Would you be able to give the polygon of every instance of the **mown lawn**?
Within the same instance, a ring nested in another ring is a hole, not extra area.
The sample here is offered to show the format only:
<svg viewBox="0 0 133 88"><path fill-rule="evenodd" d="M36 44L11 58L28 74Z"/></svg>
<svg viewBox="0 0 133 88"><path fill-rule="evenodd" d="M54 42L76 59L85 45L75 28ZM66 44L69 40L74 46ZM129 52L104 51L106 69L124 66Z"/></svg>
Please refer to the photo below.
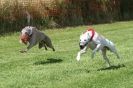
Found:
<svg viewBox="0 0 133 88"><path fill-rule="evenodd" d="M93 26L96 30L98 32L114 42L121 57L121 59L117 59L115 55L109 52L108 51L108 56L113 66L113 67L109 69L106 69L106 65L103 60L101 54L97 53L94 59L91 59L91 50L88 50L88 52L82 56L80 62L76 62L76 56L79 49L78 44L79 39L79 35L87 29L87 26L71 27L66 28L62 29L48 30L44 31L46 34L50 36L53 41L54 47L55 45L56 52L54 52L50 49L47 51L44 49L39 50L37 46L33 48L27 53L20 53L19 50L26 47L24 45L19 43L19 33L6 34L5 36L1 36L0 39L0 88L133 88L133 21L128 21L130 22L119 22L111 24L107 24L93 25Z"/></svg>

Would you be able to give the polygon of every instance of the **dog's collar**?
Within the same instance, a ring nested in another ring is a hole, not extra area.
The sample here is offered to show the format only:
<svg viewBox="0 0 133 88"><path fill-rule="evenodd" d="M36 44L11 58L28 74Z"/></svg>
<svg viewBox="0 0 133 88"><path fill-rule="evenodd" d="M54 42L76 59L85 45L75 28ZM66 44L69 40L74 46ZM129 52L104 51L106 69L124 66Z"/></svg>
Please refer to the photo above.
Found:
<svg viewBox="0 0 133 88"><path fill-rule="evenodd" d="M93 29L89 29L86 31L91 31L92 37L91 35L90 41L92 41L95 34L95 30Z"/></svg>
<svg viewBox="0 0 133 88"><path fill-rule="evenodd" d="M85 32L83 33L85 33L89 31L91 31L91 35L92 33L90 40L88 40L88 42L83 46L87 46L89 42L91 42L93 39L95 34L95 30L93 29L89 29Z"/></svg>

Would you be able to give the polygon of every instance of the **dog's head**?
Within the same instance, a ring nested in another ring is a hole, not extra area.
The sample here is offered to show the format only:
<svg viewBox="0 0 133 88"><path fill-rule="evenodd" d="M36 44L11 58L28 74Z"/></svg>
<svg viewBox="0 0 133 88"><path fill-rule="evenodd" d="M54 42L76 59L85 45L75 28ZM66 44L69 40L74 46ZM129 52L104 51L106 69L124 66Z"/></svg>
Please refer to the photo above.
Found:
<svg viewBox="0 0 133 88"><path fill-rule="evenodd" d="M30 39L32 34L32 27L26 26L28 27L23 28L20 35L20 42L25 43L23 44L27 44L27 41L28 43Z"/></svg>
<svg viewBox="0 0 133 88"><path fill-rule="evenodd" d="M87 33L82 33L80 36L80 42L79 43L80 49L83 49L88 43L90 39L90 35L86 32Z"/></svg>

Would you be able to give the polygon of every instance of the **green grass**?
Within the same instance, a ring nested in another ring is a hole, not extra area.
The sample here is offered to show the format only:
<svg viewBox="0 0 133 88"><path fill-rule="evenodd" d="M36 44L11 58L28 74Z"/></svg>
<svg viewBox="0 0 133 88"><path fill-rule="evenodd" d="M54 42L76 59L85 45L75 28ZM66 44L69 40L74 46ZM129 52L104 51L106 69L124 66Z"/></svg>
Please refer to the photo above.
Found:
<svg viewBox="0 0 133 88"><path fill-rule="evenodd" d="M26 47L24 45L19 43L19 33L14 33L9 35L1 36L0 39L0 88L133 88L133 33L133 21L128 21L130 22L119 22L111 24L106 24L94 25L95 30L114 42L121 57L121 59L117 59L115 55L109 52L108 53L108 57L109 57L112 64L113 65L117 66L119 64L124 64L125 66L126 67L121 67L117 69L113 69L103 70L98 71L98 69L105 68L106 68L106 64L104 62L101 55L97 53L94 59L91 59L91 50L90 50L85 54L81 56L81 58L80 62L76 62L76 56L79 49L78 45L79 37L80 34L87 29L87 26L73 27L75 28L69 27L64 29L66 30L58 29L52 30L48 30L44 31L46 34L50 36L53 41L54 47L55 45L56 52L54 52L50 49L47 51L44 49L39 50L37 46L32 48L28 53L20 53L19 50Z"/></svg>

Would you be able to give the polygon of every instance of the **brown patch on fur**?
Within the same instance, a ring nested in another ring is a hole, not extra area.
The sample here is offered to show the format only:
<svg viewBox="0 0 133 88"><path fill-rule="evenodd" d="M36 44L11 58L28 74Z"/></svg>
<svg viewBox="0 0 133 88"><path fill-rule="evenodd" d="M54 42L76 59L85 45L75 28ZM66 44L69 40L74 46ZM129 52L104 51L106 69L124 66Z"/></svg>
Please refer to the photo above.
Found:
<svg viewBox="0 0 133 88"><path fill-rule="evenodd" d="M23 34L25 35L20 35L20 40L23 42L21 43L28 44L26 43L30 40L30 36L27 34Z"/></svg>

